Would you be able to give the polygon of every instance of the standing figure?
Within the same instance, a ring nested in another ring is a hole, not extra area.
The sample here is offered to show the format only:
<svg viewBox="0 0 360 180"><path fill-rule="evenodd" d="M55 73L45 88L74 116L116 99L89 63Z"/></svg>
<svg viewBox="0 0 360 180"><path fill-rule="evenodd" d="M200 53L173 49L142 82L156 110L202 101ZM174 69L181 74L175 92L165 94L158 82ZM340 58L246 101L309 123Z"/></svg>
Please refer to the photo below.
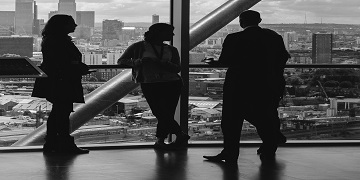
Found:
<svg viewBox="0 0 360 180"><path fill-rule="evenodd" d="M40 67L49 77L36 79L32 96L35 97L45 98L52 103L52 109L47 121L47 130L45 139L46 141L43 147L43 152L49 152L75 154L89 153L89 151L84 149L78 148L74 142L74 138L70 134L70 122L69 117L71 112L73 112L73 103L84 103L83 90L81 81L82 75L90 73L87 65L81 62L83 56L72 41L72 38L67 34L74 32L76 25L74 20L71 16L59 14L51 17L45 26L42 32L42 46L43 61Z"/></svg>
<svg viewBox="0 0 360 180"><path fill-rule="evenodd" d="M164 43L164 41L170 41L174 34L173 32L174 28L172 25L164 23L156 23L149 27L149 30L144 35L145 39L129 46L119 59L118 64L132 66L133 80L140 84L143 94L147 101L153 113L156 117L158 121L156 135L157 139L154 147L161 149L168 149L172 148L183 147L191 137L182 131L178 123L174 119L175 112L181 92L182 85L182 79L178 74L181 70L179 53L175 47ZM164 141L169 134L176 134L176 140L170 145L165 143Z"/></svg>
<svg viewBox="0 0 360 180"><path fill-rule="evenodd" d="M281 100L285 86L285 81L283 75L286 62L290 56L285 47L282 37L274 31L259 27L261 20L259 12L248 10L239 15L240 26L245 30L236 33L230 34L225 38L221 54L218 61L208 63L211 64L220 64L228 67L224 84L223 106L221 127L224 136L223 149L221 153L215 156L203 156L210 161L224 161L230 163L236 163L239 155L239 144L243 122L245 119L255 126L259 135L263 142L261 146L258 150L261 159L268 158L274 158L279 143L285 143L286 139L280 131L280 123L277 110L280 99Z"/></svg>

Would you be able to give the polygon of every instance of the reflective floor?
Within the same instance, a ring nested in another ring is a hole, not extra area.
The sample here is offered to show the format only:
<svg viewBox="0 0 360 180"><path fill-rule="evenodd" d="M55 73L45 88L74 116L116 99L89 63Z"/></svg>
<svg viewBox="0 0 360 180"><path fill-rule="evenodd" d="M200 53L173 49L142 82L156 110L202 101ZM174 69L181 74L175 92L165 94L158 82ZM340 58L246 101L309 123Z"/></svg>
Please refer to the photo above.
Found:
<svg viewBox="0 0 360 180"><path fill-rule="evenodd" d="M93 148L89 154L73 156L43 155L39 147L27 152L10 152L0 149L0 180L11 180L113 180L213 180L329 180L355 180L360 178L360 147L353 146L345 147L330 147L283 147L279 148L275 162L262 162L256 154L256 147L245 147L241 148L240 155L237 168L227 166L221 163L214 163L206 161L201 157L204 155L214 155L220 152L221 147L193 147L180 151L167 152L155 151L151 147L131 148Z"/></svg>

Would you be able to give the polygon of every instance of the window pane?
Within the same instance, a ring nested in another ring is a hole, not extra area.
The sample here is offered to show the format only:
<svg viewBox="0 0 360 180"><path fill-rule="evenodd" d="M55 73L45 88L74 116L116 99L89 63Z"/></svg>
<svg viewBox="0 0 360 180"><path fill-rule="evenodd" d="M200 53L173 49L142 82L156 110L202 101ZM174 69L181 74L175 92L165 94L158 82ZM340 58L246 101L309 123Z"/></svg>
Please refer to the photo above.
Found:
<svg viewBox="0 0 360 180"><path fill-rule="evenodd" d="M291 56L287 63L289 65L307 64L311 68L287 68L284 75L287 83L286 87L287 91L279 105L278 112L281 119L281 129L289 139L359 139L356 130L358 126L358 113L357 102L360 101L358 90L359 70L354 68L344 69L338 68L330 69L311 67L311 65L330 64L358 64L360 59L359 52L359 27L358 22L350 20L349 16L355 16L356 7L352 8L345 3L341 6L326 2L318 2L314 4L310 2L273 2L261 1L250 9L260 11L262 18L261 27L272 29L283 37L284 44ZM225 37L229 34L243 30L240 26L237 18L206 39L190 51L190 67L198 67L190 69L189 90L189 132L192 136L191 140L218 140L222 138L220 124L221 120L222 88L227 68L208 68L202 60L208 58L219 59ZM218 1L215 8L209 1L196 0L191 2L190 20L194 23L227 1ZM242 133L242 140L252 140L259 139L254 126L245 121ZM348 8L349 13L336 14L327 10L321 11L325 6L331 9L339 9ZM207 14L199 9L208 9Z"/></svg>
<svg viewBox="0 0 360 180"><path fill-rule="evenodd" d="M28 56L34 64L40 65L42 61L41 46L41 31L50 17L56 14L69 14L75 19L77 26L75 32L71 34L76 45L82 53L82 61L89 65L117 65L117 60L129 45L143 39L143 35L151 24L159 22L170 23L170 0L128 1L117 2L109 1L102 1L96 2L92 1L58 0L21 0L2 4L0 11L0 56ZM136 89L129 94L103 111L79 129L73 133L78 144L99 143L153 141L157 122L141 93L141 89ZM32 98L31 94L35 79L27 78L2 78L0 84L0 146L9 146L32 131L47 120L48 115L53 105L44 99ZM108 68L99 68L96 72L82 77L84 93L88 94L124 70L110 67Z"/></svg>

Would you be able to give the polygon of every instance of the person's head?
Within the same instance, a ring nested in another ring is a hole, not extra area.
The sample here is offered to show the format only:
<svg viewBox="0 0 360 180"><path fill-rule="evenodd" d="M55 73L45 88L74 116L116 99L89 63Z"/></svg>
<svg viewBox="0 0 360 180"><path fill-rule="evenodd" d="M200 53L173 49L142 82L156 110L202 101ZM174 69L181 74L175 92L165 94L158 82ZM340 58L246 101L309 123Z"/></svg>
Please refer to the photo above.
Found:
<svg viewBox="0 0 360 180"><path fill-rule="evenodd" d="M174 33L173 32L174 30L174 26L164 23L157 23L150 26L148 31L144 33L145 41L152 42L157 42L170 41L173 37Z"/></svg>
<svg viewBox="0 0 360 180"><path fill-rule="evenodd" d="M74 32L77 25L72 17L73 16L62 14L58 14L51 17L46 24L43 30L42 31L42 36L44 37L53 35L57 36L62 35L66 35L70 33Z"/></svg>
<svg viewBox="0 0 360 180"><path fill-rule="evenodd" d="M239 15L239 19L240 25L242 28L245 28L249 26L257 26L261 21L260 13L256 11L250 10L246 10Z"/></svg>

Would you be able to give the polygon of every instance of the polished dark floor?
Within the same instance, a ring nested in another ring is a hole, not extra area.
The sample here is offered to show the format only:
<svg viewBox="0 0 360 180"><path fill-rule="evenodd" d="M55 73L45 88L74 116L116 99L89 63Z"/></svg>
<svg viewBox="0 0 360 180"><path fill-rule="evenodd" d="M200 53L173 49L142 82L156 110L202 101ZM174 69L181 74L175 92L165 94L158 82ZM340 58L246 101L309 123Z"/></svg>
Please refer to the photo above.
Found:
<svg viewBox="0 0 360 180"><path fill-rule="evenodd" d="M240 153L241 153L237 167L229 167L221 163L214 163L206 161L201 157L204 155L214 155L220 152L221 147L191 147L186 150L167 152L156 151L149 146L145 147L130 148L118 147L114 146L110 148L93 147L89 154L73 156L53 156L43 155L40 150L40 147L31 148L30 150L11 150L4 148L0 149L0 180L7 180L114 180L232 180L349 180L356 180L360 179L360 146L297 147L279 147L275 162L262 162L256 154L256 147L242 147Z"/></svg>

